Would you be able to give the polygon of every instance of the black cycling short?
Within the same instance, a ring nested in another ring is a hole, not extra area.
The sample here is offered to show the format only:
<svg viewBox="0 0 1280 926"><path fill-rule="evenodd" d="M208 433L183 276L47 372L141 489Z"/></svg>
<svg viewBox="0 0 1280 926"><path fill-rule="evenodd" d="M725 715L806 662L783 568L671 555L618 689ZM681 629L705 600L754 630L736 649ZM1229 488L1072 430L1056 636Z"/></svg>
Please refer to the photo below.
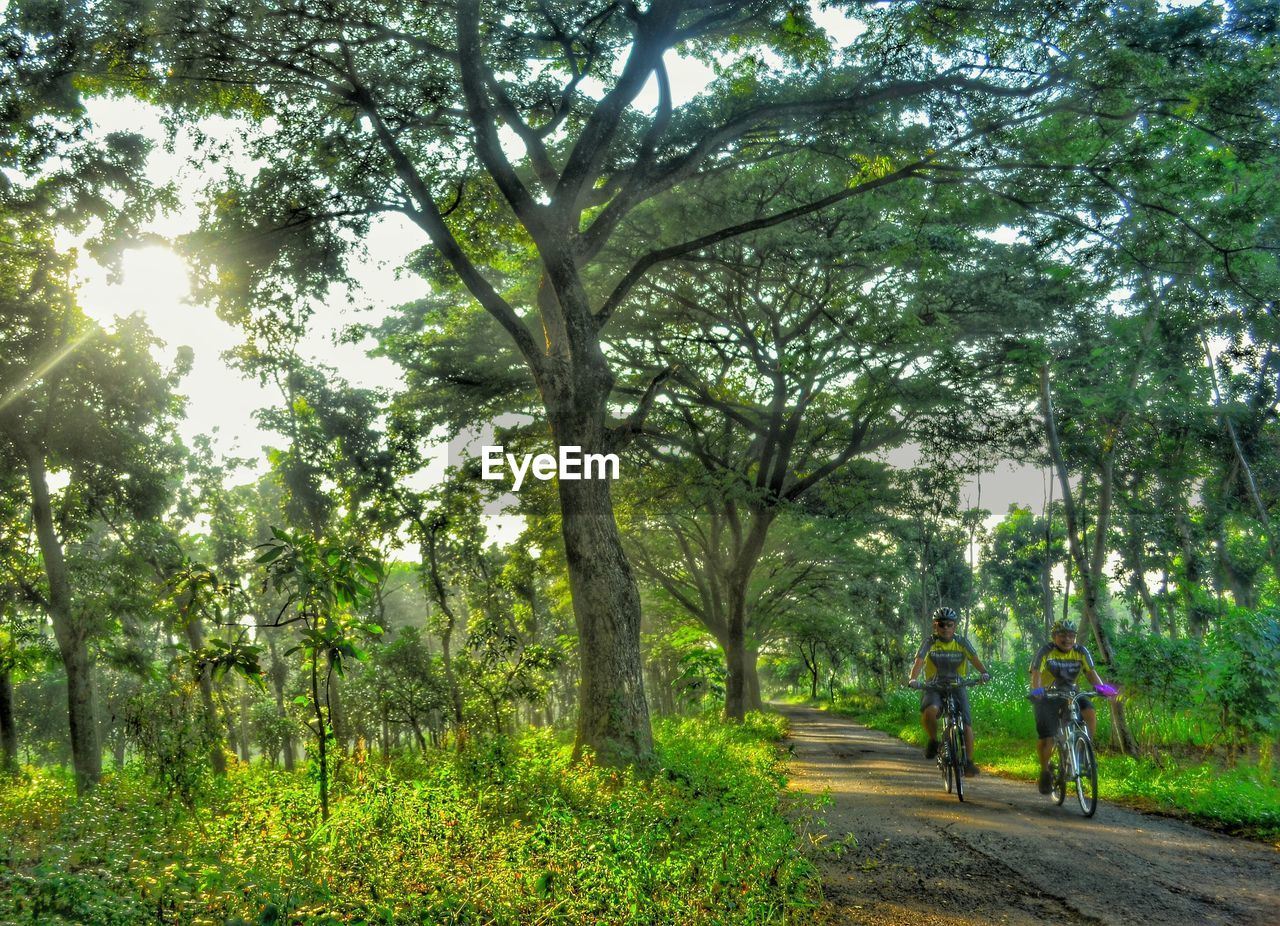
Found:
<svg viewBox="0 0 1280 926"><path fill-rule="evenodd" d="M967 693L967 688L956 688L955 693L960 713L966 726L971 726L971 716ZM922 692L921 712L930 706L938 707L940 717L942 712L942 692L927 689Z"/></svg>
<svg viewBox="0 0 1280 926"><path fill-rule="evenodd" d="M1055 699L1044 698L1034 702L1036 728L1038 737L1042 739L1053 737L1057 732L1059 714L1066 706L1066 702ZM1081 696L1077 702L1082 712L1093 707L1089 697Z"/></svg>

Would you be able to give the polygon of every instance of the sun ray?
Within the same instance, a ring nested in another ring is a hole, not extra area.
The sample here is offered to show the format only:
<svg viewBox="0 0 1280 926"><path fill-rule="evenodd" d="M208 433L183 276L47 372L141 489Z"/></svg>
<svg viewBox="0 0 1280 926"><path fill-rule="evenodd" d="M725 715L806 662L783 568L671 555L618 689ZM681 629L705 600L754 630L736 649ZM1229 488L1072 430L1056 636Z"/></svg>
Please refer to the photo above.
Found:
<svg viewBox="0 0 1280 926"><path fill-rule="evenodd" d="M12 389L0 400L0 412L25 392L46 376L91 337L97 333L99 329L95 326L70 341L62 347L28 374L27 378Z"/></svg>

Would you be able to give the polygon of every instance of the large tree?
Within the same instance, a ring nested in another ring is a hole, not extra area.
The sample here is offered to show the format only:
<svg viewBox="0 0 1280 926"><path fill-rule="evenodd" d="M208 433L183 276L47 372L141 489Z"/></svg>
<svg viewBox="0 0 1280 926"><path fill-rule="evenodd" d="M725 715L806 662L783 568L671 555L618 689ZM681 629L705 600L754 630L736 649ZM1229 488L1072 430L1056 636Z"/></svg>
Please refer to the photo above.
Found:
<svg viewBox="0 0 1280 926"><path fill-rule="evenodd" d="M1242 56L1265 65L1252 19L1213 7L1162 12L1154 3L1119 10L1105 3L1016 2L963 8L950 3L842 4L857 21L838 42L813 25L805 8L777 0L548 3L518 7L467 0L422 4L344 0L318 5L271 1L243 4L103 0L77 5L67 22L38 22L99 53L91 68L136 92L190 105L195 113L234 112L252 120L251 149L264 166L254 179L232 181L209 201L211 220L201 251L240 298L279 303L320 292L341 269L341 255L374 214L407 215L435 249L428 266L460 283L498 321L519 350L538 388L554 442L608 453L626 433L609 424L615 372L601 345L601 332L647 273L671 258L912 178L968 182L1065 223L1100 230L1136 209L1173 207L1159 193L1135 203L1127 171L1147 125L1188 119L1182 108L1194 102L1197 126L1228 133L1242 122L1239 85L1204 87L1201 77ZM651 749L639 654L639 598L616 528L608 482L564 480L559 485L563 534L583 657L578 741L609 759L637 759ZM640 204L681 192L730 166L771 162L781 168L814 152L826 159L829 184L810 199L764 216L715 212L671 241L645 245L604 290L587 286L588 273L624 218ZM703 60L718 72L703 93L677 105L670 70L680 55ZM530 258L539 282L525 294L499 291L492 270L509 259L514 244ZM224 235L252 245L237 256ZM46 4L15 2L19 16Z"/></svg>
<svg viewBox="0 0 1280 926"><path fill-rule="evenodd" d="M970 444L998 445L1002 419L1018 409L1004 408L994 389L1005 345L1017 343L1071 297L1060 268L1040 267L1026 246L999 245L962 227L996 218L974 215L949 196L914 196L873 196L824 215L798 219L787 228L741 238L675 261L668 272L637 287L637 318L619 320L608 341L632 369L670 369L665 399L652 416L645 437L659 455L687 455L706 471L691 504L704 513L704 526L681 541L697 550L697 567L682 563L679 572L695 569L705 590L695 612L721 643L728 663L727 714L740 719L745 707L759 707L754 663L765 629L748 609L748 590L776 517L827 480L847 472L852 462L908 441L946 441L944 452ZM762 181L754 191L765 202L786 195ZM654 524L660 529L668 506L653 498ZM874 481L863 477L863 495L875 493ZM689 209L713 209L715 204L698 200Z"/></svg>
<svg viewBox="0 0 1280 926"><path fill-rule="evenodd" d="M74 302L64 299L51 306L46 302L8 303L1 332L7 357L32 359L33 363L7 362L0 376L6 396L0 411L0 464L25 475L25 494L43 568L43 584L32 592L51 620L67 678L71 744L78 788L84 790L96 782L101 773L91 643L106 618L76 601L68 545L87 538L96 520L104 516L142 519L160 514L168 503L172 442L170 429L179 405L172 391L176 382L161 372L150 357L151 337L136 323L122 323L116 332L107 332L86 320ZM70 483L60 491L51 488L50 473L67 473Z"/></svg>
<svg viewBox="0 0 1280 926"><path fill-rule="evenodd" d="M24 594L48 612L67 676L71 744L78 789L85 790L101 773L90 640L98 626L94 614L76 607L66 545L83 536L89 523L102 514L154 515L165 503L172 456L171 424L181 405L173 392L177 377L164 374L150 357L151 335L135 317L107 331L88 319L77 303L72 283L78 256L59 242L60 236L77 236L87 252L109 263L166 196L146 181L143 170L150 145L133 133L111 133L93 140L73 79L77 45L66 30L73 25L65 10L45 4L26 10L9 8L0 24L0 228L0 466L22 483L21 502L28 510L43 575L40 586L27 584ZM70 483L60 492L51 487L50 473L68 475Z"/></svg>

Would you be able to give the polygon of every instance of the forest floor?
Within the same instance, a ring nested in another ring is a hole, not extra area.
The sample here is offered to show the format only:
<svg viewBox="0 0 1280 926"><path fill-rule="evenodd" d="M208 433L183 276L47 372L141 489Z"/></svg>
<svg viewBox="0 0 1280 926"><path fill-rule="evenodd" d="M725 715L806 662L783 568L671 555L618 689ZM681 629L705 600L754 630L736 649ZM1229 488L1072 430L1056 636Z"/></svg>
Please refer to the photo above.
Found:
<svg viewBox="0 0 1280 926"><path fill-rule="evenodd" d="M1082 818L1072 794L1061 808L1030 784L984 774L966 782L965 802L945 792L935 763L924 759L921 750L845 718L802 706L774 705L791 723L791 788L831 797L817 831L826 835L817 854L825 895L822 923L858 926L1042 926L1046 923L1141 926L1272 926L1280 921L1280 850L1265 844L1221 835L1172 819L1140 813L1102 801L1093 819ZM1099 762L1105 794L1106 757Z"/></svg>

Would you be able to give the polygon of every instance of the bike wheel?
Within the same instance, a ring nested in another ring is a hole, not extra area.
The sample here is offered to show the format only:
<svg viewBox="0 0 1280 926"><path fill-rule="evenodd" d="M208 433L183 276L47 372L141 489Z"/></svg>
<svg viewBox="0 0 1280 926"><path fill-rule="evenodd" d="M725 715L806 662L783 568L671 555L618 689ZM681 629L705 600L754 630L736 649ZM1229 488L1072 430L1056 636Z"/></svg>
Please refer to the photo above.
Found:
<svg viewBox="0 0 1280 926"><path fill-rule="evenodd" d="M1064 804L1066 793L1065 778L1067 762L1067 757L1064 749L1056 748L1050 760L1050 769L1052 781L1052 797L1056 804L1060 805Z"/></svg>
<svg viewBox="0 0 1280 926"><path fill-rule="evenodd" d="M957 727L952 727L948 733L950 761L952 766L955 785L955 793L960 801L964 802L964 767L966 758L964 748L963 735Z"/></svg>
<svg viewBox="0 0 1280 926"><path fill-rule="evenodd" d="M1078 800L1082 812L1085 817L1092 817L1097 810L1097 768L1094 750L1091 742L1086 735L1078 735L1074 742L1076 766L1076 775L1075 782Z"/></svg>
<svg viewBox="0 0 1280 926"><path fill-rule="evenodd" d="M938 760L938 766L943 778L943 782L947 793L952 793L954 785L952 762L950 752L950 734L945 731L939 745Z"/></svg>

